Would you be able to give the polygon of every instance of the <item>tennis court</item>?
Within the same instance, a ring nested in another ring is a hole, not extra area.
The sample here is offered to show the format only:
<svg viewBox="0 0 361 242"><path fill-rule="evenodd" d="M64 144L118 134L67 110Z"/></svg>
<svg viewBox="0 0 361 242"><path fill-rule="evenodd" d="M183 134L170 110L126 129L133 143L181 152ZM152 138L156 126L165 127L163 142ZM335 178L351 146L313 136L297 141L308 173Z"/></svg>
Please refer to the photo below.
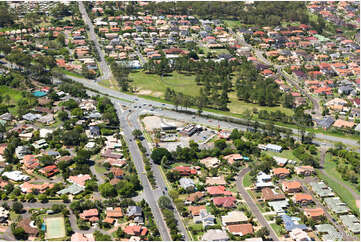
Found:
<svg viewBox="0 0 361 242"><path fill-rule="evenodd" d="M65 224L64 217L62 216L58 216L56 217L48 217L44 218L46 226L46 232L45 239L56 239L63 238L66 236L65 229Z"/></svg>

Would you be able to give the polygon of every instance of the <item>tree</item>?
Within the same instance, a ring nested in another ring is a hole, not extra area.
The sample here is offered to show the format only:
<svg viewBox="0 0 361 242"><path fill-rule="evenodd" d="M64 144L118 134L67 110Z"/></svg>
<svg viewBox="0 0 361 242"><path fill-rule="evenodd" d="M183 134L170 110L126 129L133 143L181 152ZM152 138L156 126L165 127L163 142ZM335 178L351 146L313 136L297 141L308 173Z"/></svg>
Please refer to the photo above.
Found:
<svg viewBox="0 0 361 242"><path fill-rule="evenodd" d="M141 130L137 129L136 129L132 131L132 134L136 139L140 139L138 138L142 137L143 134Z"/></svg>
<svg viewBox="0 0 361 242"><path fill-rule="evenodd" d="M171 200L170 201L169 197L165 196L161 196L158 201L159 207L162 209L173 209L173 206Z"/></svg>
<svg viewBox="0 0 361 242"><path fill-rule="evenodd" d="M96 241L110 241L112 240L111 236L106 234L102 234L101 232L96 230L94 233L95 242Z"/></svg>
<svg viewBox="0 0 361 242"><path fill-rule="evenodd" d="M28 236L24 229L21 227L14 227L16 226L14 223L14 226L11 226L11 229L14 236L17 240L27 240L28 238Z"/></svg>
<svg viewBox="0 0 361 242"><path fill-rule="evenodd" d="M160 164L161 161L164 156L166 156L169 161L171 158L171 153L165 148L155 148L152 152L151 157L153 161L157 164Z"/></svg>
<svg viewBox="0 0 361 242"><path fill-rule="evenodd" d="M15 201L13 204L12 209L13 209L15 213L19 214L23 212L23 204L19 202Z"/></svg>
<svg viewBox="0 0 361 242"><path fill-rule="evenodd" d="M258 230L255 234L256 237L260 237L264 238L269 235L269 230L267 228L263 227L262 228Z"/></svg>
<svg viewBox="0 0 361 242"><path fill-rule="evenodd" d="M68 119L68 113L64 111L59 111L58 114L58 118L62 121L64 121Z"/></svg>
<svg viewBox="0 0 361 242"><path fill-rule="evenodd" d="M122 227L118 227L118 228L114 233L113 235L114 237L119 239L124 237L125 235L124 231L120 228Z"/></svg>
<svg viewBox="0 0 361 242"><path fill-rule="evenodd" d="M227 147L226 141L223 139L218 139L220 140L216 140L214 143L215 147L219 149L219 150L223 150L224 149Z"/></svg>
<svg viewBox="0 0 361 242"><path fill-rule="evenodd" d="M47 203L48 202L48 198L46 194L40 194L39 197L39 201L40 199L41 203Z"/></svg>
<svg viewBox="0 0 361 242"><path fill-rule="evenodd" d="M99 186L99 190L102 196L105 197L116 197L117 195L117 191L114 186L113 186L109 183L105 183L100 185Z"/></svg>

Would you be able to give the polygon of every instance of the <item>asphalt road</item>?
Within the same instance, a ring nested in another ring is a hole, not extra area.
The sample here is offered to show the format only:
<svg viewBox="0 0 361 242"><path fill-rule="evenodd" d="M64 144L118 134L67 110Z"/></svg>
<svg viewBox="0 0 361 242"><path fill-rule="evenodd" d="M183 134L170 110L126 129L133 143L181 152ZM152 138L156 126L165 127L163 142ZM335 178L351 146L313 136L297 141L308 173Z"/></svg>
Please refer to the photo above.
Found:
<svg viewBox="0 0 361 242"><path fill-rule="evenodd" d="M120 121L120 126L125 135L123 135L128 146L128 148L137 171L140 181L143 187L143 194L145 199L148 203L152 211L153 215L161 236L163 240L170 241L171 237L168 229L162 216L160 208L158 206L157 200L154 195L153 191L146 174L142 157L141 153L138 147L136 142L133 138L132 132L134 129L134 127L131 127L130 122L128 122L127 117L128 114L122 111L117 99L112 99Z"/></svg>
<svg viewBox="0 0 361 242"><path fill-rule="evenodd" d="M154 195L158 198L156 199L158 200L160 196L168 196L172 202L174 209L174 215L178 222L178 228L184 236L186 241L190 241L191 239L188 235L186 228L183 223L180 215L176 208L176 207L171 198L169 197L168 192L165 188L166 188L166 184L160 170L160 167L152 161L150 157L149 156L151 163L152 167L152 171L156 181L156 183L158 187ZM130 114L128 120L131 124L133 127L133 129L137 129L142 130L142 128L139 122L139 117L143 112L139 109ZM151 149L146 139L142 139L142 145L145 147L148 154L151 154Z"/></svg>
<svg viewBox="0 0 361 242"><path fill-rule="evenodd" d="M255 202L250 196L243 186L242 182L243 178L250 169L248 166L247 168L243 169L239 174L236 182L237 188L239 192L243 198L246 202L248 206L251 210L253 215L257 218L258 222L264 227L268 229L270 233L269 237L271 237L273 241L279 241L279 239L274 231L270 225L266 220L263 215L262 215Z"/></svg>
<svg viewBox="0 0 361 242"><path fill-rule="evenodd" d="M94 43L96 49L100 57L100 61L99 64L102 74L102 79L107 80L112 79L113 77L112 73L109 67L106 62L104 55L104 53L101 49L96 35L95 33L93 24L87 13L85 8L83 2L79 1L79 9L82 15L83 20L88 27L89 27L89 32L88 30L89 37Z"/></svg>
<svg viewBox="0 0 361 242"><path fill-rule="evenodd" d="M144 104L148 107L151 105L154 107L168 109L161 111L162 114L170 118L182 121L190 121L201 124L211 126L219 126L223 129L231 129L236 128L246 130L247 126L228 122L220 121L213 119L207 119L194 115L176 112L171 110L174 110L174 105L170 104L166 104L155 101L142 98L136 96L123 93L100 85L93 80L89 80L87 79L70 76L65 76L75 81L81 83L86 87L95 90L101 94L103 94L122 99L127 101L121 102L132 107L133 105L140 106ZM359 147L359 143L355 140L328 135L320 133L315 133L315 139L324 140L331 148L334 142L341 142L348 146L353 147ZM207 114L216 116L221 117L229 117L226 115L218 114L210 112L204 111L203 114ZM295 139L298 139L298 133L297 129L290 129L293 131ZM197 110L192 108L188 108L188 110L197 113ZM314 139L314 143L320 144L322 143ZM359 152L359 148L355 151ZM193 115L195 118L193 119Z"/></svg>

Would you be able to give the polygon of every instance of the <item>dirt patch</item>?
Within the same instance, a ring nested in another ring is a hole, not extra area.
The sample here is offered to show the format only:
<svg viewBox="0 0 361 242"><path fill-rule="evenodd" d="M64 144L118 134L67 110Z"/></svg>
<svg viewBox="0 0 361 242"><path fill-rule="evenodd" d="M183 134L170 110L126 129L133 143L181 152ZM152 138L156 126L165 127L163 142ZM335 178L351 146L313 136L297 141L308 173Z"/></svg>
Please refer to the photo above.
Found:
<svg viewBox="0 0 361 242"><path fill-rule="evenodd" d="M142 95L151 95L152 93L152 91L150 90L139 90L137 93L137 94Z"/></svg>
<svg viewBox="0 0 361 242"><path fill-rule="evenodd" d="M162 97L163 95L163 93L161 92L154 92L153 91L152 96L157 97Z"/></svg>

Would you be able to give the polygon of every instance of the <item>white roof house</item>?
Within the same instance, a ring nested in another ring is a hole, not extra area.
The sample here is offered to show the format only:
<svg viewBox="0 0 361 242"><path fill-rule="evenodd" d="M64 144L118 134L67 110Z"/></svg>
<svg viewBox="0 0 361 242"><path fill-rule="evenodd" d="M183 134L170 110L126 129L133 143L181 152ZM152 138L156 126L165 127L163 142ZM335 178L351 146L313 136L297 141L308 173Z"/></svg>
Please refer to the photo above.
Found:
<svg viewBox="0 0 361 242"><path fill-rule="evenodd" d="M30 177L28 175L24 175L21 171L13 171L9 172L5 172L1 175L4 176L11 180L16 181L26 181L30 180Z"/></svg>

